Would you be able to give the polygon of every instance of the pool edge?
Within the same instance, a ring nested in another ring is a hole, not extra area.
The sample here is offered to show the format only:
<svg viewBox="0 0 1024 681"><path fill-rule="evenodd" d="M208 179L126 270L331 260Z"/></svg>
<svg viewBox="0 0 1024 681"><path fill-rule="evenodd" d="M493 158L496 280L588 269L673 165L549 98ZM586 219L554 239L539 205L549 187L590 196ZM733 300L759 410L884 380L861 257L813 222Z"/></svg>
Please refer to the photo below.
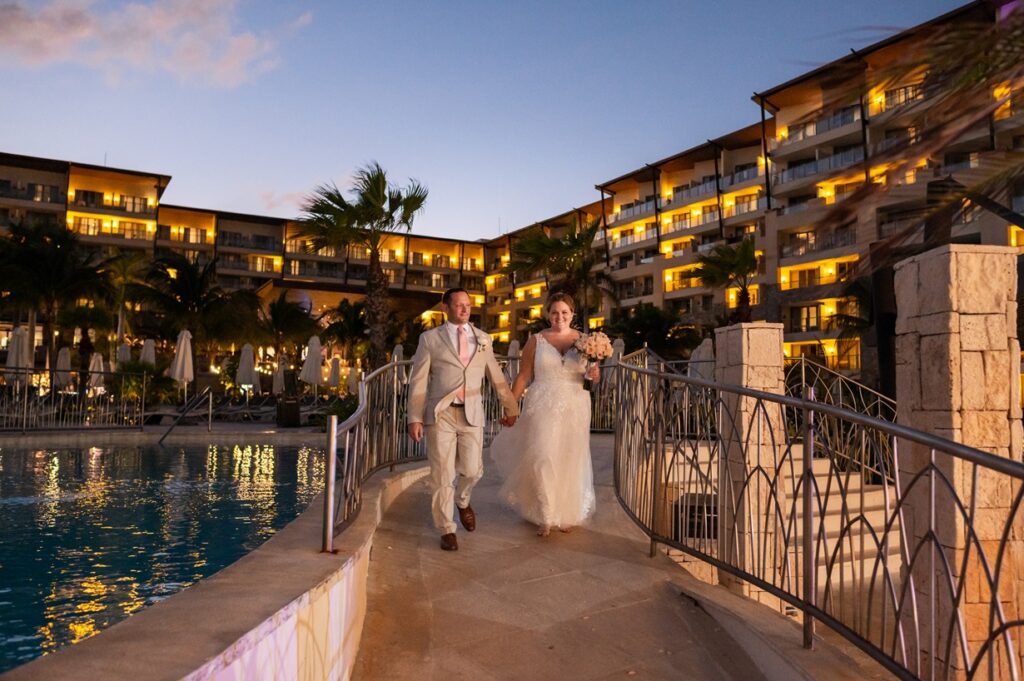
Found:
<svg viewBox="0 0 1024 681"><path fill-rule="evenodd" d="M364 488L363 508L357 520L336 540L337 555L321 554L322 496L317 496L303 513L260 547L213 575L83 641L0 674L2 681L54 678L69 679L185 679L189 680L262 678L283 679L348 678L356 658L366 610L366 581L374 531L393 499L429 473L422 463L371 479Z"/></svg>

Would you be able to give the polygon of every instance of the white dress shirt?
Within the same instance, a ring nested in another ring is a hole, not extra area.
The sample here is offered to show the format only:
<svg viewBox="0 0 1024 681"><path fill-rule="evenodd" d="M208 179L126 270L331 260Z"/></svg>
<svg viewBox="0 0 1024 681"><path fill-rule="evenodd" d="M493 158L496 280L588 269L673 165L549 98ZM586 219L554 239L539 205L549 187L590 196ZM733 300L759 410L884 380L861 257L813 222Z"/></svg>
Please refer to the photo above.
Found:
<svg viewBox="0 0 1024 681"><path fill-rule="evenodd" d="M475 353L477 340L471 326L468 324L461 325L466 335L468 351L471 358ZM450 321L445 321L445 327L457 355L459 350L458 337L458 330L460 325L455 324ZM459 404L463 403L457 399L452 403Z"/></svg>

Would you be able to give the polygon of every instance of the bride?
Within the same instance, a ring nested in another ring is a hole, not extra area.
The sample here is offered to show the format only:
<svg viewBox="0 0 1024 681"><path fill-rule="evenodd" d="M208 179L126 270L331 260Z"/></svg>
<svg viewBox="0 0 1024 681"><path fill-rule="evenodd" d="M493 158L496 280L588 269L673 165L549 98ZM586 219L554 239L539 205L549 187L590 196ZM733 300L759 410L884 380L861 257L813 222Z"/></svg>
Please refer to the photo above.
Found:
<svg viewBox="0 0 1024 681"><path fill-rule="evenodd" d="M511 391L518 400L529 386L518 422L514 427L503 429L490 445L491 455L505 479L500 496L525 518L538 526L537 535L546 537L554 526L565 532L584 521L594 511L595 503L590 448L590 393L583 388L584 375L594 381L599 379L599 368L594 364L589 370L573 345L581 334L570 327L575 307L573 297L563 293L553 293L544 308L551 329L532 335L523 350L520 369Z"/></svg>

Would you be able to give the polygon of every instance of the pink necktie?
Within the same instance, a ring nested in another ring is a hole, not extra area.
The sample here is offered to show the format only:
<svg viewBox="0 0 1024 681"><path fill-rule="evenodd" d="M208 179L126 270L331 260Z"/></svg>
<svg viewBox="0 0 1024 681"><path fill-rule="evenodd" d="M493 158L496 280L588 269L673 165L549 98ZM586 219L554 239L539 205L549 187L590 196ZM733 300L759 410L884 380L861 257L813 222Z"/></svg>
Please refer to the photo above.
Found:
<svg viewBox="0 0 1024 681"><path fill-rule="evenodd" d="M464 326L459 325L457 329L458 348L460 360L464 366L468 366L471 358L469 350L468 340L466 334ZM463 403L465 400L465 383L463 383L457 394L457 399Z"/></svg>

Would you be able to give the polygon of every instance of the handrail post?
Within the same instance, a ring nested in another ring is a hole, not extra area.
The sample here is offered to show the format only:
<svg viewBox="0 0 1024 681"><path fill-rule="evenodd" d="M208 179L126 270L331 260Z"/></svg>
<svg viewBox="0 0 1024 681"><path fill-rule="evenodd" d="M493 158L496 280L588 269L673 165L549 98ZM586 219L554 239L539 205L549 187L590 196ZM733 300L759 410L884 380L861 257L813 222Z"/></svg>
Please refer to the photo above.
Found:
<svg viewBox="0 0 1024 681"><path fill-rule="evenodd" d="M147 375L144 371L142 374L142 389L140 402L139 425L140 431L144 431L145 415L145 405L147 382Z"/></svg>
<svg viewBox="0 0 1024 681"><path fill-rule="evenodd" d="M338 415L329 415L327 421L327 457L325 479L324 508L323 513L323 533L322 552L333 553L334 515L334 501L336 466L337 436Z"/></svg>
<svg viewBox="0 0 1024 681"><path fill-rule="evenodd" d="M208 432L212 432L212 426L213 404L213 391L211 390L208 396Z"/></svg>
<svg viewBox="0 0 1024 681"><path fill-rule="evenodd" d="M663 465L666 429L665 428L665 395L663 395L663 385L668 384L664 379L665 367L664 363L659 363L657 380L653 388L653 392L655 427L653 452L654 458L654 474L652 484L652 507L651 512L652 528L650 543L650 557L654 558L657 554L657 543L655 537L658 531L661 506L663 502L661 484L664 472Z"/></svg>
<svg viewBox="0 0 1024 681"><path fill-rule="evenodd" d="M803 535L802 539L803 561L803 579L804 601L811 606L816 606L816 562L814 533L814 490L816 486L813 473L813 458L815 447L815 436L814 411L810 404L814 399L814 389L804 384L803 395L805 401L804 412L803 455ZM814 618L805 609L803 613L803 648L814 649Z"/></svg>

